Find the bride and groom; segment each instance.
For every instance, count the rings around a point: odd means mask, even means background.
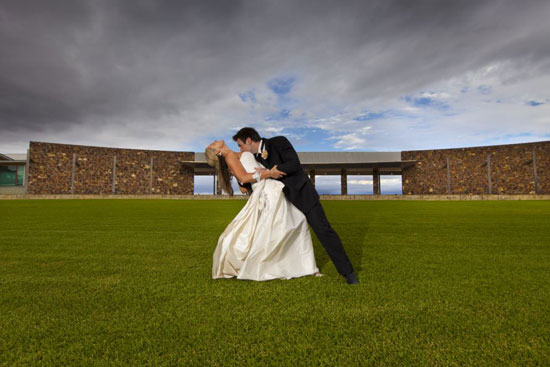
[[[332,228],[326,217],[319,200],[319,196],[302,167],[296,152],[288,140],[282,136],[266,139],[261,137],[255,129],[246,127],[238,131],[233,137],[241,152],[235,152],[228,148],[224,141],[215,141],[207,147],[205,153],[208,164],[216,168],[220,185],[230,196],[234,193],[230,183],[231,175],[236,177],[241,191],[250,193],[250,197],[245,205],[220,236],[214,253],[212,274],[213,278],[235,278],[261,281],[282,278],[287,279],[309,275],[321,276],[316,265],[308,223],[325,249],[341,275],[345,277],[348,284],[358,284],[358,279],[338,235]]]

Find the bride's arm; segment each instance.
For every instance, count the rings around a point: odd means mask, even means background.
[[[247,173],[239,159],[239,154],[230,150],[226,151],[222,151],[228,166],[231,170],[234,176],[242,183],[253,183],[258,181],[254,177],[255,173]],[[260,172],[260,179],[265,179],[271,177],[271,171],[266,170]]]

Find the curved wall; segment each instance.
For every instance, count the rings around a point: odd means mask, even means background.
[[[402,174],[403,194],[511,194],[550,194],[550,141],[532,143],[452,149],[412,151],[402,151],[401,160],[415,160],[418,162],[412,167],[404,170]]]
[[[194,152],[182,152],[112,148],[37,142],[30,142],[29,152],[28,183],[28,194],[178,194],[193,194],[194,176],[192,170],[181,165],[181,161],[194,160]]]
[[[27,193],[32,194],[157,194],[192,195],[194,191],[194,171],[182,165],[181,161],[194,161],[194,152],[184,152],[126,149],[34,142],[30,142]],[[543,142],[494,146],[435,150],[401,151],[401,160],[415,160],[417,164],[403,170],[402,178],[403,195],[490,194],[510,195],[515,194],[550,194],[550,141]]]

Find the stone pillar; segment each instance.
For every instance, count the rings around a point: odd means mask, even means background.
[[[379,172],[377,168],[376,167],[373,171],[373,195],[379,195],[381,194],[380,187],[380,177]]]
[[[347,195],[347,172],[345,169],[341,169],[341,195]]]
[[[309,174],[309,178],[314,188],[315,186],[315,170],[310,170]]]

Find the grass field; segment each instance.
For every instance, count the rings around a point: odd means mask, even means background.
[[[347,286],[314,236],[317,263],[325,276],[263,282],[211,279],[212,254],[219,235],[245,201],[125,200],[19,200],[0,203],[0,366],[357,366],[550,366],[550,201],[438,201],[328,201],[323,203],[329,219],[340,235],[362,282],[356,286]]]

